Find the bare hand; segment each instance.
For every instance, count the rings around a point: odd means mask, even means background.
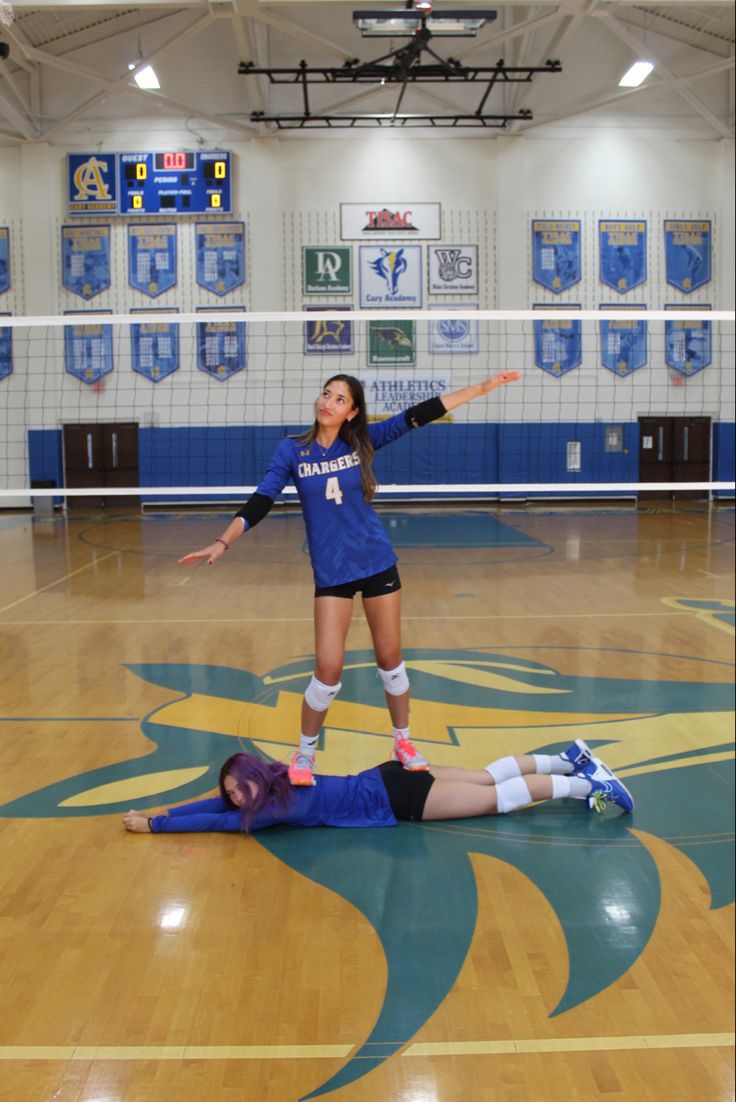
[[[214,542],[204,549],[187,554],[178,560],[178,564],[187,564],[202,559],[207,559],[207,565],[213,565],[226,550],[225,545],[219,542]]]
[[[517,381],[522,377],[519,371],[505,371],[494,375],[481,384],[481,393],[487,393],[505,384]]]
[[[147,816],[133,810],[129,810],[123,817],[123,822],[126,830],[136,833],[147,833],[151,832]]]

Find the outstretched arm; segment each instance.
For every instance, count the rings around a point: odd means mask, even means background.
[[[487,394],[501,386],[517,381],[520,377],[520,373],[516,371],[506,371],[495,374],[481,383],[466,387],[456,391],[441,396],[440,400],[448,412],[482,395]]]

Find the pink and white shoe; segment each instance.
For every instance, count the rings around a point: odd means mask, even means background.
[[[288,777],[289,781],[292,786],[311,786],[317,784],[314,778],[315,762],[315,758],[298,749],[293,755],[288,770]]]
[[[400,762],[404,769],[411,771],[428,771],[428,763],[424,757],[420,754],[408,738],[404,738],[395,740],[391,760]]]

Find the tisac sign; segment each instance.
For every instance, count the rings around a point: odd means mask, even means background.
[[[393,203],[365,202],[367,203],[340,203],[341,223],[341,236],[343,240],[365,239],[382,236],[422,239],[436,239],[440,238],[441,218],[441,207],[439,203]]]

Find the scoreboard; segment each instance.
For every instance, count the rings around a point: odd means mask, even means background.
[[[112,215],[195,215],[232,213],[231,176],[231,153],[227,151],[177,151],[101,154],[69,154],[68,159],[68,196],[67,207],[69,216]]]

